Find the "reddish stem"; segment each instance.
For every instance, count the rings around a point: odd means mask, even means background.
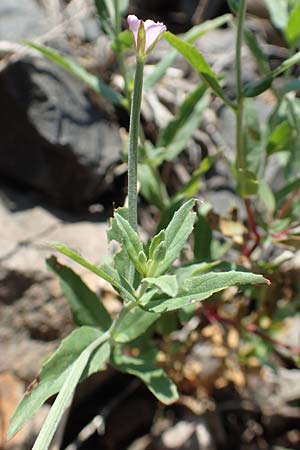
[[[292,203],[298,194],[299,192],[299,188],[297,188],[291,193],[281,208],[276,216],[276,219],[281,219],[286,216],[287,213]]]
[[[278,232],[272,233],[272,237],[276,239],[281,239],[279,238],[284,237],[289,234],[289,232],[293,230],[293,227],[289,227],[285,229]]]
[[[249,258],[252,253],[259,244],[261,239],[261,237],[257,229],[255,218],[254,216],[249,198],[245,198],[244,201],[245,206],[247,214],[248,221],[250,232],[254,239],[254,243],[250,245],[245,247],[243,251],[243,255]]]

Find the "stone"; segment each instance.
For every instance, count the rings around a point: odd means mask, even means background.
[[[46,269],[45,258],[56,252],[50,249],[49,243],[54,240],[64,242],[82,253],[85,258],[95,264],[99,264],[109,253],[106,241],[107,221],[100,223],[90,220],[85,216],[77,214],[66,214],[58,216],[58,212],[54,213],[37,204],[35,195],[19,195],[18,191],[2,187],[0,198],[0,223],[2,231],[0,238],[0,342],[6,351],[0,353],[0,372],[9,372],[28,383],[36,376],[44,359],[55,350],[59,343],[74,327],[67,300],[62,295],[58,279]],[[74,263],[69,258],[58,256],[59,260],[70,266],[86,279],[88,273],[87,283],[96,293],[102,289],[97,275],[93,276],[85,269]]]
[[[95,4],[94,0],[85,0],[83,1],[77,1],[69,2],[67,6],[61,12],[65,21],[65,29],[68,35],[77,38],[81,42],[95,42],[99,36],[101,32],[100,25],[96,12]]]
[[[198,49],[217,74],[221,73],[225,79],[225,87],[230,97],[234,97],[236,89],[235,60],[235,53],[236,33],[234,29],[230,28],[218,28],[210,31],[197,40],[195,44]],[[257,80],[257,66],[256,62],[247,46],[243,44],[242,49],[242,82],[245,84]]]
[[[1,0],[0,5],[0,40],[19,42],[23,39],[31,39],[37,36],[39,36],[47,32],[49,24],[45,12],[41,6],[40,2],[36,0]]]
[[[71,208],[77,208],[95,201],[101,196],[105,196],[112,188],[111,179],[108,175],[110,169],[118,163],[121,145],[118,126],[113,123],[109,114],[91,101],[84,85],[65,71],[41,58],[27,58],[9,64],[0,74],[0,101],[3,106],[0,113],[1,128],[0,157],[0,175],[27,187],[33,188],[42,193],[56,205]]]

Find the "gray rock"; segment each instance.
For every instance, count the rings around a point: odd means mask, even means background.
[[[112,188],[106,177],[107,171],[119,160],[120,141],[118,128],[105,111],[92,103],[83,84],[66,72],[40,58],[28,58],[9,65],[0,74],[0,101],[2,105],[0,114],[1,130],[0,155],[0,175],[35,189],[45,194],[57,205],[75,208],[92,202]]]
[[[5,351],[0,353],[0,372],[11,372],[27,382],[32,381],[45,357],[57,347],[59,342],[74,327],[67,301],[61,292],[58,279],[46,270],[45,258],[54,253],[49,246],[49,242],[60,241],[81,252],[85,258],[95,264],[99,264],[108,254],[105,232],[107,227],[107,223],[94,223],[77,214],[70,214],[60,218],[41,206],[35,205],[30,195],[22,196],[13,191],[3,190],[0,194],[0,226],[2,230],[0,237],[0,341]],[[101,289],[98,278],[68,259],[59,256],[59,260],[72,267],[80,274],[96,293]],[[13,212],[7,207],[7,203],[13,208]],[[7,201],[1,201],[1,197],[6,197]]]
[[[207,61],[212,67],[217,74],[223,74],[225,79],[225,87],[228,93],[229,97],[234,97],[236,93],[235,55],[236,35],[236,31],[230,27],[226,29],[218,29],[212,30],[201,37],[195,44]],[[250,51],[246,45],[242,45],[242,82],[245,84],[257,80],[257,65]]]
[[[100,27],[100,22],[98,19],[96,12],[96,8],[94,0],[85,0],[83,1],[78,1],[68,2],[67,6],[61,10],[61,13],[65,22],[65,30],[68,36],[74,37],[80,40],[80,42],[95,42],[99,36],[101,32]]]
[[[40,35],[46,32],[48,27],[48,21],[44,11],[37,0],[1,0],[0,5],[0,40],[11,41],[17,42],[23,39],[29,39]]]

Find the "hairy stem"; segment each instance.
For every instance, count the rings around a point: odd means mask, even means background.
[[[236,74],[237,96],[236,121],[236,150],[237,148],[236,166],[238,172],[246,169],[246,164],[244,152],[244,100],[242,80],[242,48],[244,27],[247,5],[247,0],[240,0],[236,44]],[[254,237],[254,245],[249,249],[247,248],[245,252],[246,256],[250,256],[250,255],[260,242],[260,236],[257,230],[256,224],[249,199],[245,197],[244,201],[247,214],[249,227]]]
[[[129,138],[128,165],[128,197],[129,223],[136,232],[138,231],[137,208],[137,177],[138,155],[138,144],[140,125],[140,115],[142,95],[144,62],[137,59],[137,63],[135,76],[134,87],[131,104]],[[135,268],[132,262],[129,269],[129,282],[133,285],[135,276]]]
[[[144,65],[143,61],[137,60],[134,87],[132,100],[130,117],[129,140],[128,167],[128,198],[129,222],[133,229],[137,232],[137,175],[138,153],[139,124],[140,120],[140,114],[142,94],[143,76],[143,69]]]

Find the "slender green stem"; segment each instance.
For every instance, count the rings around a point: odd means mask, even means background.
[[[133,229],[137,232],[137,175],[138,153],[138,144],[139,132],[140,114],[142,94],[143,74],[144,62],[137,60],[137,61],[133,94],[131,105],[131,107],[129,137],[128,167],[128,198],[129,222]]]
[[[110,339],[113,341],[114,339],[114,334],[117,330],[123,320],[132,309],[137,306],[137,304],[132,302],[127,305],[123,306],[118,315],[113,322],[109,330]]]
[[[237,169],[245,169],[245,163],[243,139],[243,126],[244,106],[244,102],[242,80],[242,60],[241,62],[242,50],[243,34],[244,26],[247,4],[247,0],[240,0],[240,4],[238,18],[238,23],[236,45],[236,78],[237,92],[236,127],[236,131],[237,165]]]
[[[244,27],[247,5],[247,0],[240,0],[237,31],[236,46],[236,77],[237,93],[236,126],[236,147],[237,155],[236,162],[237,170],[246,170],[246,164],[244,152],[244,100],[242,78],[242,47],[244,31]],[[244,251],[244,253],[248,258],[253,250],[259,245],[260,239],[260,235],[257,230],[255,219],[249,198],[244,198],[244,202],[247,214],[249,227],[254,239],[254,243],[249,250],[247,246]]]

